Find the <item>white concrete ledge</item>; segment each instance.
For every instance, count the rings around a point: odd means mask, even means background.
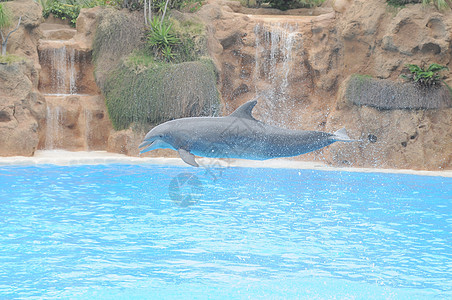
[[[155,164],[185,166],[190,167],[179,158],[149,157],[132,157],[120,154],[102,151],[80,152],[75,152],[60,150],[47,150],[45,151],[36,151],[35,156],[31,157],[16,156],[12,157],[0,157],[0,166],[9,165],[37,165],[42,164],[65,165],[86,165],[109,164]],[[316,170],[354,172],[410,174],[428,176],[433,176],[452,177],[452,170],[436,171],[423,171],[404,169],[388,169],[366,168],[342,168],[332,167],[320,162],[315,162],[297,161],[285,159],[274,159],[263,161],[244,160],[238,159],[230,160],[202,158],[197,158],[198,163],[204,168],[231,167],[266,168],[308,169]]]

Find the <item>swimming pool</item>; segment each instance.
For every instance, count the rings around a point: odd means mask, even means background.
[[[288,169],[230,168],[204,170],[184,166],[110,164],[64,166],[46,165],[24,166],[0,166],[0,298],[140,299],[144,298],[275,299],[293,298],[318,299],[439,299],[452,297],[452,178],[410,175]]]

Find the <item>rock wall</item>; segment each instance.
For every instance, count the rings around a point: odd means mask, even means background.
[[[8,64],[0,64],[0,156],[26,155],[31,157],[37,149],[96,150],[105,150],[112,126],[107,115],[104,101],[94,80],[90,45],[91,35],[95,9],[85,11],[80,21],[79,32],[58,19],[50,18],[43,23],[41,6],[32,0],[19,0],[3,4],[13,13],[13,27],[22,16],[20,28],[9,37],[7,52],[23,57],[25,61]]]
[[[353,74],[362,74],[377,78],[390,80],[396,84],[405,65],[411,63],[421,65],[435,62],[450,67],[452,58],[452,13],[450,9],[440,13],[435,7],[414,4],[401,8],[389,8],[385,0],[371,1],[359,0],[327,1],[335,10],[323,9],[317,17],[313,11],[295,11],[298,16],[252,15],[241,14],[236,2],[220,1],[210,1],[198,12],[210,28],[210,50],[220,73],[220,83],[226,114],[248,100],[258,96],[259,102],[255,114],[259,119],[289,128],[327,131],[331,132],[346,126],[351,137],[364,140],[360,143],[348,144],[336,143],[325,149],[295,158],[305,160],[322,160],[333,165],[366,166],[425,169],[452,168],[450,137],[452,133],[450,122],[450,109],[443,109],[450,105],[447,89],[437,93],[442,98],[436,101],[442,109],[425,109],[429,102],[415,110],[401,108],[415,108],[416,104],[399,105],[387,103],[386,107],[367,107],[372,99],[347,99],[347,78]],[[265,89],[276,76],[265,76],[265,68],[261,68],[260,57],[273,57],[276,62],[267,69],[279,69],[278,65],[289,61],[292,67],[286,76],[287,86],[284,93],[274,93],[269,96]],[[292,46],[292,58],[285,60],[282,50],[272,51],[272,43],[281,37],[275,34],[275,25],[297,28],[290,33],[296,41]],[[266,53],[258,48],[267,36],[270,47]],[[429,95],[416,97],[419,103],[428,100]],[[450,74],[445,72],[447,83],[452,84]],[[382,103],[388,100],[373,98],[374,102]]]
[[[37,91],[38,81],[38,73],[31,60],[23,60],[25,61],[8,64],[0,64],[0,156],[20,155],[27,156],[32,156],[37,148],[40,137],[40,129],[45,117],[45,101],[41,94]]]
[[[406,64],[429,65],[433,62],[452,67],[452,13],[450,9],[440,12],[433,6],[424,6],[420,4],[411,4],[399,9],[388,7],[384,1],[360,1],[356,0],[342,13],[337,15],[337,25],[338,41],[343,53],[340,79],[341,85],[336,97],[336,101],[327,123],[327,128],[332,129],[342,125],[348,127],[351,135],[361,138],[364,142],[353,144],[338,144],[330,148],[325,159],[335,165],[347,165],[391,168],[436,169],[452,169],[452,111],[450,107],[451,100],[447,89],[435,90],[424,96],[424,92],[410,86],[400,91],[400,75]],[[377,105],[370,104],[368,99],[362,99],[361,106],[353,105],[358,101],[352,98],[352,94],[346,92],[351,83],[345,77],[355,73],[366,74],[376,78],[390,79],[392,87],[397,86],[394,90],[392,103],[382,105],[385,96],[380,94]],[[407,95],[410,104],[402,103],[399,93]],[[444,72],[447,83],[452,84],[450,72]],[[369,92],[369,98],[376,96]]]
[[[436,109],[404,109],[382,110],[374,107],[353,105],[347,98],[344,87],[340,92],[338,98],[338,107],[331,113],[327,127],[331,129],[340,127],[345,125],[353,137],[359,137],[362,141],[357,143],[335,144],[325,155],[325,160],[335,165],[344,166],[353,166],[387,168],[397,168],[431,170],[451,169],[452,165],[452,108]]]
[[[45,117],[45,100],[39,92],[38,87],[40,66],[38,62],[38,55],[36,45],[39,34],[38,27],[41,22],[41,10],[40,5],[31,0],[20,0],[12,2],[6,2],[2,4],[13,13],[12,27],[6,31],[12,30],[18,23],[19,16],[22,16],[20,27],[10,36],[7,46],[7,52],[17,54],[25,60],[8,64],[0,64],[0,156],[19,155],[32,156],[37,148],[41,133],[40,131]]]
[[[9,53],[13,53],[27,58],[33,62],[34,66],[38,72],[40,70],[38,54],[36,46],[41,35],[39,28],[39,26],[43,20],[42,15],[42,9],[40,5],[33,0],[15,0],[17,1],[5,2],[2,4],[12,13],[13,17],[11,29],[17,25],[19,17],[22,17],[20,26],[17,31],[12,34],[8,40],[7,51]]]

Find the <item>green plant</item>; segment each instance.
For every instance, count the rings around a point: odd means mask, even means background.
[[[102,0],[39,0],[39,2],[43,8],[43,17],[46,18],[51,14],[52,14],[57,18],[64,20],[69,20],[71,26],[75,27],[77,18],[80,12],[80,8],[89,8],[93,7],[98,6],[116,5],[114,1]]]
[[[190,20],[184,21],[179,21],[175,19],[171,19],[173,25],[172,27],[174,34],[178,37],[180,41],[177,45],[173,47],[173,51],[176,53],[175,62],[179,62],[194,61],[202,57],[207,55],[207,35],[204,23],[191,21]]]
[[[11,22],[11,16],[8,10],[4,7],[2,3],[0,3],[0,29],[5,28],[9,26]]]
[[[387,0],[387,3],[393,6],[404,6],[405,4],[416,3],[421,3],[424,5],[434,4],[437,8],[441,10],[446,8],[452,4],[446,0]]]
[[[441,10],[446,8],[450,5],[450,1],[448,4],[446,0],[422,0],[422,3],[425,5],[429,5],[427,4],[433,3],[437,8]]]
[[[125,59],[124,64],[128,67],[135,70],[136,73],[139,73],[151,67],[158,65],[158,63],[154,58],[153,56],[147,55],[149,54],[145,51],[135,50],[137,51],[134,51]]]
[[[8,65],[16,62],[20,62],[25,60],[25,58],[23,57],[12,54],[6,54],[8,55],[4,55],[0,56],[0,64],[8,64]]]
[[[148,44],[154,49],[155,49],[158,56],[162,56],[165,60],[170,61],[174,58],[174,54],[172,52],[172,47],[176,46],[180,41],[176,35],[171,32],[172,22],[162,20],[155,16],[150,23],[150,29],[147,36],[148,40]]]
[[[312,7],[319,6],[326,0],[269,0],[268,3],[269,3],[271,7],[276,8],[282,10],[284,10],[296,8],[301,8],[308,7],[306,8]]]
[[[60,18],[64,20],[68,19],[70,21],[70,25],[74,27],[75,27],[76,21],[77,18],[80,12],[80,6],[76,5],[67,4],[56,1],[54,1],[49,5],[47,6],[45,10],[43,10],[43,14],[44,18],[46,18],[51,14],[53,14],[56,18]]]
[[[401,75],[401,77],[405,79],[416,83],[423,87],[429,87],[440,84],[443,78],[439,73],[444,70],[448,70],[448,67],[433,63],[427,68],[423,68],[417,65],[413,64],[407,64],[406,67],[409,70],[410,74],[406,75]]]

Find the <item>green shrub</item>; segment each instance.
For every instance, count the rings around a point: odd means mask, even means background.
[[[179,21],[175,19],[171,19],[173,26],[173,31],[178,38],[180,42],[172,48],[176,56],[174,60],[176,62],[181,62],[194,61],[199,59],[199,58],[207,55],[207,35],[204,23],[187,20],[185,21]]]
[[[75,28],[76,20],[80,12],[80,6],[61,3],[57,1],[53,1],[44,11],[43,9],[43,14],[44,18],[46,18],[51,14],[52,14],[57,18],[59,18],[63,20],[69,20],[70,25]]]
[[[57,18],[64,20],[69,20],[70,26],[75,27],[77,18],[80,12],[80,8],[89,8],[97,6],[106,6],[111,3],[111,5],[115,3],[107,0],[38,0],[43,8],[43,17],[46,18],[51,14],[52,14]]]
[[[405,4],[416,3],[421,3],[425,5],[433,4],[434,5],[439,9],[444,9],[451,5],[450,4],[450,1],[449,3],[445,0],[387,0],[388,4],[395,6],[404,6]]]
[[[215,115],[219,106],[219,97],[216,87],[216,77],[213,64],[209,59],[200,61],[183,63],[179,64],[155,63],[151,67],[136,71],[136,65],[130,66],[127,62],[119,66],[108,77],[105,84],[104,93],[110,118],[116,130],[129,128],[132,124],[143,125],[155,124],[182,117]],[[135,56],[134,60],[138,59],[135,52]]]
[[[326,0],[269,0],[268,3],[269,3],[271,7],[276,8],[282,10],[284,10],[296,8],[308,8],[318,6],[319,6]]]
[[[207,38],[204,24],[188,20],[184,21],[179,21],[174,18],[167,19],[160,28],[160,21],[156,16],[151,24],[147,34],[147,40],[150,52],[154,54],[156,60],[178,63],[192,61],[194,61],[207,54]]]
[[[426,69],[414,64],[407,64],[406,67],[410,73],[407,75],[400,75],[406,80],[414,82],[418,84],[422,87],[427,87],[427,88],[432,86],[441,84],[443,77],[439,73],[444,70],[448,70],[447,66],[438,65],[440,64],[433,63]]]
[[[219,96],[216,86],[217,77],[212,61],[201,58],[207,54],[207,41],[205,25],[194,21],[178,20],[174,18],[169,19],[160,27],[160,23],[155,22],[153,26],[158,35],[151,35],[150,29],[145,36],[144,26],[140,27],[141,15],[131,14],[124,10],[119,11],[109,9],[105,9],[100,16],[93,44],[93,56],[96,67],[95,74],[97,83],[105,97],[109,115],[115,129],[119,130],[127,128],[134,124],[133,128],[139,128],[181,117],[214,115],[219,107]]]
[[[176,35],[171,31],[172,23],[167,20],[161,21],[159,17],[155,16],[150,23],[150,29],[147,35],[148,40],[148,44],[152,47],[155,52],[157,56],[163,57],[167,61],[172,61],[174,57],[174,53],[172,53],[172,48],[180,42]]]

